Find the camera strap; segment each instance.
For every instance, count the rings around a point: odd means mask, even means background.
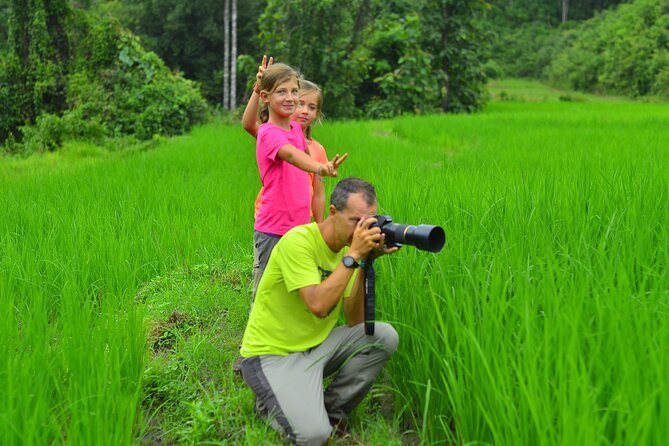
[[[364,309],[365,331],[367,335],[374,335],[375,307],[375,279],[374,260],[370,256],[364,263],[363,269],[364,275]]]

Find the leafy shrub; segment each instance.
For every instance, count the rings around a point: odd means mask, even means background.
[[[18,124],[12,101],[12,96],[10,93],[8,77],[6,73],[5,54],[0,52],[0,142],[6,140]]]
[[[421,48],[420,19],[417,15],[411,15],[402,20],[388,20],[383,28],[377,29],[370,39],[372,47],[372,52],[381,53],[383,48],[395,48],[398,53],[403,54],[397,61],[397,68],[394,68],[384,60],[377,60],[377,70],[382,74],[373,79],[380,94],[371,98],[366,107],[366,115],[373,118],[390,118],[401,114],[412,113],[419,114],[433,112],[439,109],[440,86],[443,82],[442,75],[432,76],[432,57]]]
[[[550,62],[561,46],[560,31],[556,28],[551,27],[547,24],[536,22],[531,22],[514,27],[498,29],[494,32],[495,37],[491,43],[488,66],[490,65],[490,61],[494,62],[493,66],[498,67],[498,71],[485,72],[496,77],[520,77],[539,78],[543,76],[543,71]]]
[[[553,60],[546,73],[554,84],[585,91],[604,92],[635,97],[651,95],[667,96],[669,88],[667,84],[669,65],[669,4],[664,0],[637,0],[632,3],[622,5],[590,20],[578,28],[565,33],[566,48]]]
[[[19,128],[26,152],[55,150],[65,141],[74,139],[91,141],[102,144],[109,138],[130,138],[141,140],[151,140],[157,135],[176,135],[186,132],[195,124],[205,121],[208,114],[207,105],[195,84],[170,71],[155,53],[144,51],[136,37],[112,21],[105,21],[86,15],[81,11],[74,11],[69,30],[71,43],[70,62],[56,70],[59,74],[68,71],[63,88],[48,82],[35,82],[35,90],[55,89],[64,97],[65,109],[42,109],[33,123],[19,120],[9,105],[17,97],[5,88],[0,94],[3,116],[0,137],[5,140],[11,131]],[[4,69],[0,74],[0,84],[3,80]],[[17,152],[13,141],[11,152]]]

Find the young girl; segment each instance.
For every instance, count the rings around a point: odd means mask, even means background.
[[[322,91],[317,85],[305,79],[300,79],[299,101],[298,106],[293,118],[301,127],[305,135],[310,156],[320,162],[327,162],[327,155],[323,146],[312,137],[312,124],[316,119],[320,119],[322,115]],[[324,220],[325,202],[325,195],[324,184],[313,174],[309,174],[310,178],[310,186],[312,190],[312,195],[311,208],[314,221],[319,223]],[[339,160],[338,166],[349,154],[345,154]]]
[[[293,227],[310,222],[310,207],[311,201],[308,173],[313,173],[320,180],[325,176],[337,176],[337,168],[343,160],[337,156],[330,162],[321,163],[308,156],[306,142],[301,126],[291,119],[296,110],[299,99],[299,81],[297,73],[290,67],[284,64],[273,64],[264,71],[260,84],[261,118],[262,123],[257,129],[256,157],[263,188],[263,194],[260,206],[256,216],[254,228],[254,294],[273,248],[280,237]]]
[[[327,155],[322,145],[311,136],[313,121],[322,117],[322,92],[317,85],[304,79],[300,79],[300,100],[296,111],[292,118],[301,126],[307,141],[308,152],[312,158],[321,163],[327,163]],[[258,108],[259,86],[265,69],[273,64],[273,58],[269,57],[269,63],[264,55],[256,77],[256,83],[243,115],[242,122],[243,128],[255,138],[260,124],[257,122]],[[311,210],[314,221],[321,223],[324,219],[325,201],[325,192],[323,183],[317,179],[316,175],[310,173]],[[262,199],[262,189],[257,196],[255,204],[255,211],[257,215]],[[345,160],[348,155],[347,153],[339,159],[338,166]]]

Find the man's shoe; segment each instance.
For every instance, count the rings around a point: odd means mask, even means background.
[[[351,436],[346,419],[340,419],[329,417],[329,421],[331,426],[332,426],[335,437],[340,439],[343,438],[347,438]]]
[[[241,356],[238,356],[233,365],[233,373],[239,376],[242,376],[241,364],[243,359]]]

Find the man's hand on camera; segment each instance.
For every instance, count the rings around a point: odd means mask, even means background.
[[[388,248],[384,245],[385,235],[381,233],[379,226],[371,227],[378,220],[373,217],[360,219],[356,226],[352,239],[351,245],[348,254],[359,260],[366,258],[368,254],[372,253],[373,258],[392,253],[400,249],[396,247]]]
[[[387,247],[385,244],[385,234],[381,233],[381,240],[375,248],[369,253],[367,257],[370,258],[371,256],[371,260],[376,259],[384,255],[392,254],[401,248],[396,246],[392,247]]]

